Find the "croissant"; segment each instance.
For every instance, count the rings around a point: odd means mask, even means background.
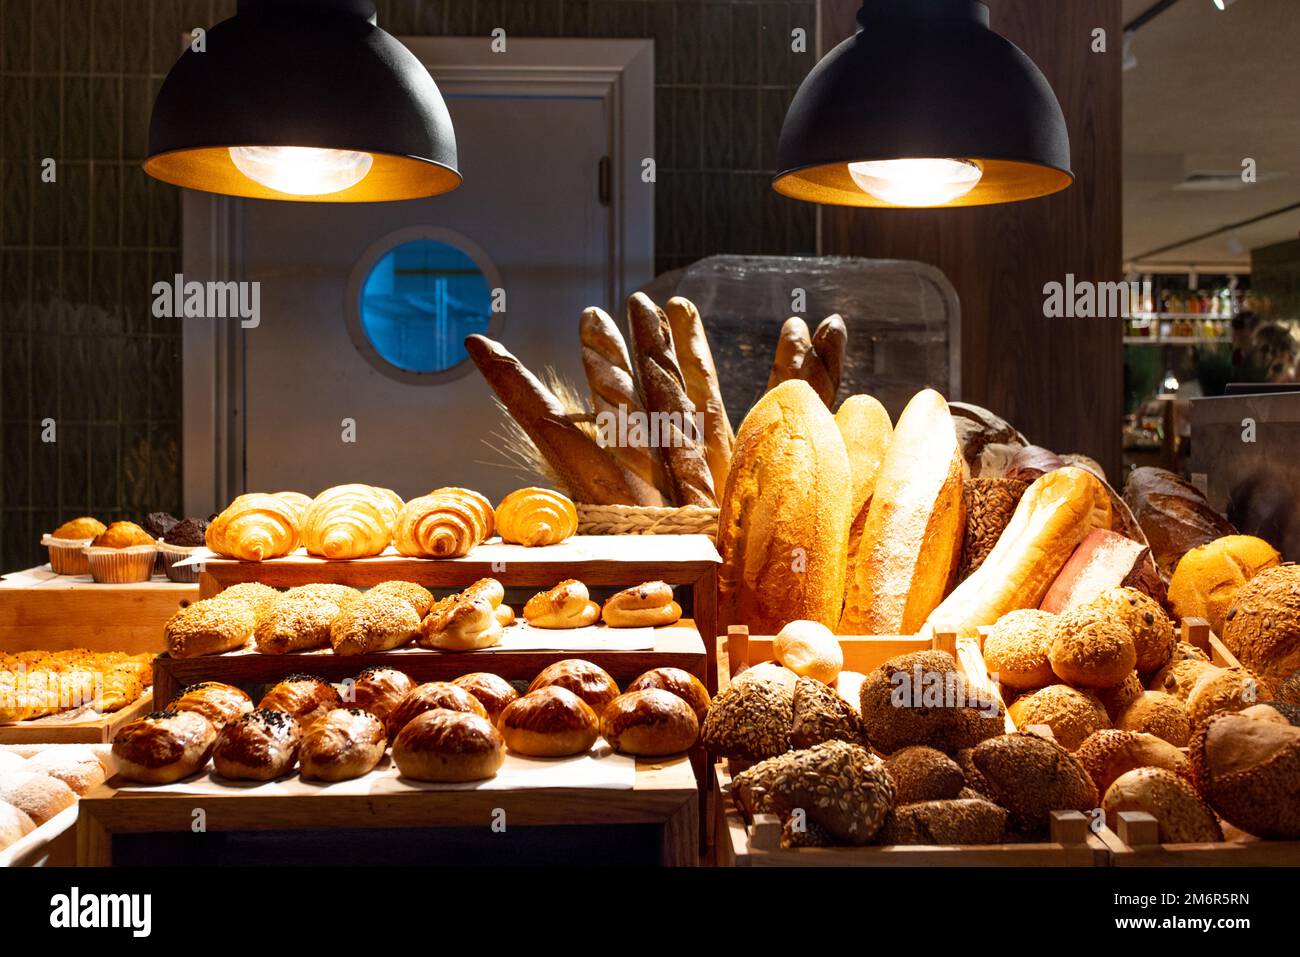
[[[360,484],[349,484],[332,487],[318,494],[304,513],[302,532],[304,543],[309,553],[337,560],[355,559],[381,554],[392,540],[393,528],[402,505],[401,500],[391,491]]]
[[[307,507],[311,504],[312,498],[304,493],[293,491],[280,491],[272,494],[286,503],[295,511],[299,528],[301,529],[303,515]]]
[[[484,527],[482,517],[475,503],[464,496],[450,492],[440,492],[412,499],[404,506],[399,515],[394,530],[394,544],[401,554],[409,556],[443,558],[462,557],[483,540],[479,535]]]
[[[504,541],[530,546],[540,546],[558,543],[575,534],[577,529],[577,513],[573,502],[562,494],[545,488],[529,487],[512,492],[503,499],[496,509],[495,517],[497,530]]]
[[[477,531],[479,544],[492,536],[495,530],[494,510],[489,500],[479,492],[469,489],[457,487],[444,487],[432,491],[430,495],[450,494],[462,499],[465,503],[471,505],[478,519]]]
[[[206,531],[206,543],[208,548],[221,555],[245,561],[261,561],[285,555],[294,550],[300,542],[300,532],[293,507],[275,496],[262,493],[247,493],[239,496],[210,523]]]

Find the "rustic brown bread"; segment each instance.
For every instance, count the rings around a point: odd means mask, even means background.
[[[1235,534],[1236,530],[1229,521],[1213,509],[1206,498],[1197,488],[1169,470],[1152,467],[1139,467],[1130,474],[1125,485],[1123,497],[1146,536],[1156,562],[1167,583],[1181,557],[1191,549],[1227,535]]]
[[[1300,839],[1300,728],[1240,713],[1216,715],[1196,730],[1189,747],[1189,757],[1197,789],[1225,821],[1260,838],[1273,839]]]
[[[671,328],[677,361],[683,375],[688,397],[703,418],[706,453],[715,492],[719,494],[725,486],[733,452],[735,437],[722,399],[718,377],[704,325],[698,310],[690,300],[674,296],[665,305],[665,313]]]
[[[742,422],[719,520],[718,546],[723,562],[719,577],[719,623],[745,623],[755,634],[776,634],[789,620],[815,620],[833,629],[839,618],[843,594],[850,512],[851,483],[847,454],[833,418],[805,382],[785,382],[762,397]]]

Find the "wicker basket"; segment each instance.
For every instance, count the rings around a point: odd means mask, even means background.
[[[680,507],[662,507],[619,505],[595,505],[578,503],[576,507],[578,514],[578,534],[594,535],[639,534],[649,535],[661,534],[701,534],[716,537],[718,525],[719,509],[691,505]]]

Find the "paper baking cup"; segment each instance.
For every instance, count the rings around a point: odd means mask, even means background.
[[[54,573],[60,575],[89,575],[89,565],[83,550],[93,539],[59,539],[46,534],[40,543],[48,548],[51,568]]]
[[[157,551],[152,544],[118,549],[114,548],[88,546],[83,550],[89,561],[90,573],[96,583],[127,583],[146,582],[151,579]]]
[[[198,548],[194,547],[175,546],[161,541],[157,545],[158,553],[158,560],[163,572],[170,581],[181,583],[197,583],[199,579],[200,565],[177,566],[177,563],[192,556]]]

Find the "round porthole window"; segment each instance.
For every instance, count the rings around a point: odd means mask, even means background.
[[[377,242],[357,264],[350,287],[349,329],[355,342],[370,362],[387,375],[406,381],[434,381],[462,374],[471,367],[463,343],[470,333],[496,335],[500,316],[492,312],[493,290],[497,285],[495,271],[473,244],[447,231],[428,229],[407,230]]]

